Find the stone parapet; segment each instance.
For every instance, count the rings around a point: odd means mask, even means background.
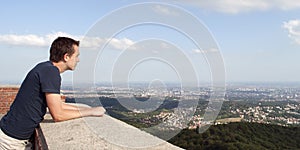
[[[182,149],[136,128],[121,121],[106,115],[102,117],[89,117],[83,118],[67,121],[62,122],[54,123],[50,115],[47,114],[43,123],[40,123],[49,149],[87,149],[91,150],[95,149],[100,150],[122,150],[147,149],[159,150],[164,149],[173,150],[177,150]]]

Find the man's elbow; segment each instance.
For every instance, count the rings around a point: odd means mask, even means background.
[[[60,122],[65,121],[63,119],[59,118],[53,118],[53,121],[56,122]]]
[[[54,122],[60,122],[65,121],[65,120],[62,115],[54,114],[56,115],[53,114],[51,115]]]

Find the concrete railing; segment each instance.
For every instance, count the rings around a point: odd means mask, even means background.
[[[49,149],[95,149],[99,150],[106,149],[120,150],[135,149],[149,149],[160,150],[162,149],[175,150],[182,149],[178,147],[164,141],[143,131],[107,115],[105,115],[102,117],[89,117],[83,118],[67,121],[62,122],[54,123],[50,115],[47,114],[44,121],[40,124],[46,141]]]

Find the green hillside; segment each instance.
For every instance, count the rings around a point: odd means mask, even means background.
[[[254,123],[247,123],[244,122],[240,123],[234,123],[212,126],[208,130],[201,134],[199,134],[194,130],[190,130],[186,129],[181,131],[178,135],[169,140],[168,142],[186,149],[219,149],[223,150],[230,149],[285,149],[300,149],[300,127],[286,127],[274,125]]]

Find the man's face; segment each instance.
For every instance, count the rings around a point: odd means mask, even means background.
[[[76,66],[79,61],[79,53],[80,55],[79,51],[79,47],[75,45],[73,46],[75,51],[71,56],[68,56],[69,58],[66,62],[68,69],[69,70],[75,70]]]

